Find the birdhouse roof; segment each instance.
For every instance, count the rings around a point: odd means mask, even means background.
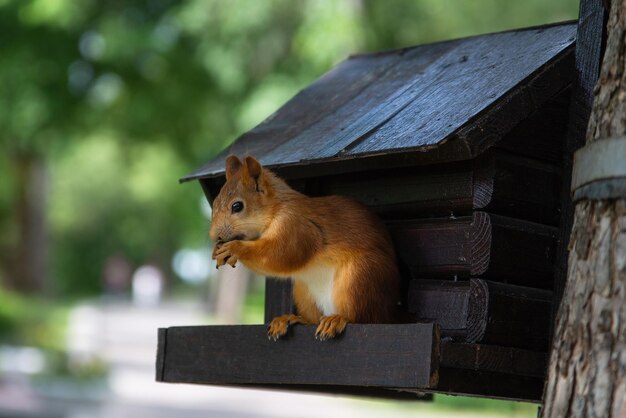
[[[519,122],[541,107],[544,102],[566,87],[570,80],[564,74],[571,73],[576,30],[576,23],[563,23],[554,25],[496,33],[384,52],[351,56],[300,92],[256,127],[240,136],[235,142],[213,159],[181,180],[217,177],[224,174],[224,159],[228,154],[253,155],[268,167],[329,165],[334,167],[385,158],[411,158],[417,161],[439,162],[472,158],[490,147]]]

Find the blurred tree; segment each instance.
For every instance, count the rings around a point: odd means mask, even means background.
[[[239,134],[253,127],[299,90],[351,53],[412,45],[441,39],[576,18],[576,0],[531,0],[516,5],[490,0],[475,1],[401,0],[382,1],[364,0],[136,0],[132,1],[60,0],[0,0],[0,139],[2,167],[9,175],[0,177],[0,262],[5,284],[23,290],[36,290],[49,283],[46,265],[51,264],[55,286],[61,292],[96,292],[104,260],[120,252],[135,264],[152,261],[167,269],[172,253],[182,246],[201,245],[205,239],[198,202],[201,198],[198,186],[176,187],[176,179],[220,151]],[[52,263],[46,263],[48,235],[52,244]]]
[[[0,125],[1,129],[0,140],[6,160],[5,169],[11,174],[7,177],[12,181],[5,183],[3,192],[8,191],[12,197],[7,201],[11,208],[3,210],[9,215],[2,220],[3,232],[1,252],[6,282],[15,289],[32,291],[41,289],[46,272],[45,265],[46,250],[45,209],[45,192],[46,182],[44,154],[58,138],[64,137],[71,123],[70,115],[77,102],[69,93],[64,82],[66,68],[72,59],[73,51],[67,47],[72,37],[62,28],[38,24],[36,15],[21,2],[5,2],[0,10],[0,26],[4,30],[0,40],[0,80]]]

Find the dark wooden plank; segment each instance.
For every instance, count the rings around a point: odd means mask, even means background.
[[[502,347],[494,345],[475,344],[441,343],[440,367],[489,372],[543,378],[546,372],[547,362],[547,353],[508,347]]]
[[[375,325],[349,324],[341,336],[331,341],[319,341],[314,338],[315,326],[296,326],[291,328],[287,336],[276,342],[267,339],[265,325],[252,326],[171,327],[167,329],[162,381],[211,384],[262,385],[284,384],[289,385],[323,385],[427,388],[436,386],[439,354],[439,340],[437,328],[432,324]]]
[[[413,278],[442,278],[447,279],[477,277],[534,287],[551,288],[552,282],[556,228],[494,215],[483,212],[474,212],[472,216],[394,221],[387,222],[399,258],[410,270]]]
[[[410,280],[407,299],[407,310],[412,321],[421,322],[433,322],[439,325],[442,339],[460,342],[467,342],[468,330],[470,326],[469,309],[471,294],[470,289],[470,281],[466,280],[461,281],[439,280]]]
[[[483,277],[493,280],[522,285],[551,289],[553,285],[554,265],[555,258],[557,229],[543,225],[490,214],[492,226],[492,250],[490,255],[489,266]]]
[[[457,342],[491,344],[507,347],[515,347],[546,351],[548,347],[551,306],[551,292],[544,290],[487,281],[479,279],[457,281],[427,280],[412,280],[409,284],[407,310],[415,321],[424,322],[434,322],[439,325],[443,339]]]
[[[487,303],[487,309],[482,308],[481,296],[471,297],[470,312],[474,313],[473,322],[481,321],[485,324],[483,328],[476,326],[472,328],[483,332],[474,334],[480,336],[480,340],[474,341],[489,344],[526,348],[545,352],[549,347],[550,316],[552,305],[552,292],[532,288],[485,281],[476,281],[473,291],[473,295],[485,295],[482,297]]]
[[[513,88],[503,99],[479,116],[477,120],[460,130],[457,136],[467,142],[472,149],[472,154],[477,155],[496,143],[515,127],[520,121],[525,119],[535,111],[539,110],[541,104],[554,97],[571,83],[573,72],[573,46],[562,52],[528,81]],[[570,42],[574,41],[574,36],[572,32]]]
[[[167,337],[167,329],[163,328],[158,328],[157,343],[156,366],[155,368],[156,376],[156,381],[163,381],[163,376],[165,364],[165,356]]]
[[[292,284],[291,280],[266,278],[265,291],[265,323],[269,323],[273,318],[281,315],[293,313],[294,311],[294,307],[292,295]]]
[[[262,158],[279,145],[286,143],[296,137],[307,128],[326,116],[328,112],[332,113],[359,94],[402,58],[402,51],[392,51],[386,54],[366,55],[353,57],[344,61],[297,94],[289,101],[255,128],[243,134],[231,145],[195,172],[183,178],[183,181],[203,176],[207,173],[222,173],[224,169],[223,162],[228,154],[233,153],[239,155],[249,154]],[[341,94],[336,93],[341,90]]]
[[[559,210],[560,170],[552,165],[505,153],[487,153],[476,160],[426,166],[400,167],[311,178],[307,180],[306,194],[319,196],[335,194],[353,197],[374,210],[384,219],[445,216],[451,213],[458,215],[467,214],[476,209],[482,209],[494,213],[554,225],[558,222]]]
[[[289,142],[277,147],[264,157],[266,163],[287,162],[296,162],[304,160],[321,159],[335,156],[348,145],[366,135],[377,126],[385,123],[411,102],[422,87],[427,74],[433,74],[432,66],[463,41],[457,40],[410,48],[401,51],[402,56],[397,63],[373,82],[357,96],[336,111],[330,112],[317,123]],[[323,109],[324,104],[319,103]]]
[[[292,392],[301,392],[317,394],[324,394],[336,396],[365,397],[369,399],[376,398],[387,400],[429,402],[433,400],[433,394],[418,390],[410,391],[392,388],[386,388],[367,386],[349,386],[327,385],[285,385],[281,384],[273,385],[261,385],[248,384],[244,385],[219,385],[222,386],[228,386],[255,389],[265,389],[277,391]]]
[[[498,153],[496,158],[475,160],[476,174],[474,193],[474,209],[481,209],[495,214],[557,226],[560,214],[560,207],[559,194],[562,184],[560,167],[521,157],[513,156],[509,154]]]
[[[474,190],[473,181],[474,175],[472,161],[424,167],[410,167],[352,173],[310,179],[309,182],[317,184],[315,195],[341,195],[353,197],[371,208],[384,218],[438,216],[447,215],[452,211],[459,213],[471,211]]]
[[[487,269],[491,244],[491,226],[486,213],[479,212],[471,216],[452,218],[421,219],[386,222],[395,246],[398,257],[410,268],[413,278],[427,278],[441,277],[451,279],[455,277],[468,277],[484,273]]]
[[[479,342],[487,344],[518,347],[541,351],[546,351],[549,346],[550,315],[552,304],[552,292],[544,290],[487,281],[477,280],[472,282],[470,304],[470,325],[468,342]]]
[[[442,343],[441,348],[440,370],[439,383],[435,389],[427,389],[426,392],[494,398],[531,402],[541,402],[547,358],[545,353],[509,348],[485,345],[472,344]]]
[[[540,378],[507,374],[485,372],[466,369],[443,368],[443,366],[440,370],[440,379],[438,387],[432,392],[456,395],[483,397],[497,399],[529,402],[540,403],[542,398],[544,379]]]
[[[567,131],[568,117],[568,112],[571,96],[571,86],[567,88],[548,101],[511,129],[494,147],[526,157],[546,161],[561,167],[563,156],[563,145]],[[575,69],[572,64],[571,71]]]
[[[553,27],[501,33],[468,39],[458,47],[429,67],[417,89],[416,98],[392,119],[372,132],[355,147],[351,147],[349,152],[353,155],[434,145],[446,138],[489,109],[507,102],[502,112],[496,111],[498,119],[510,119],[505,125],[513,126],[535,108],[530,90],[520,88],[519,84],[538,72],[556,56],[573,45],[575,34],[572,24]],[[473,141],[479,138],[484,141],[485,137],[473,136]],[[482,123],[483,128],[494,124]],[[517,48],[509,48],[514,43]],[[497,117],[488,117],[489,121]],[[467,142],[473,148],[473,143]]]
[[[463,395],[506,399],[519,401],[540,402],[542,398],[544,380],[547,364],[547,354],[543,352],[538,352],[513,348],[501,347],[490,345],[472,344],[443,343],[441,347],[440,370],[440,377],[436,392]]]

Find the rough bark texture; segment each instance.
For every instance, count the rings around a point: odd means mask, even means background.
[[[626,199],[603,201],[585,201],[577,204],[569,249],[568,278],[557,321],[541,417],[626,417]],[[609,16],[607,45],[587,134],[587,143],[626,134],[626,0],[613,0]]]

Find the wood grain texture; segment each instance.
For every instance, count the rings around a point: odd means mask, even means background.
[[[457,342],[489,344],[505,347],[516,347],[545,352],[548,347],[552,292],[543,290],[487,281],[479,279],[457,281],[425,280],[412,280],[409,286],[407,310],[417,322],[433,322],[439,325],[443,339]]]
[[[276,342],[267,339],[265,326],[170,327],[166,329],[161,381],[213,384],[258,385],[286,384],[291,385],[318,385],[367,386],[405,388],[427,388],[436,386],[438,377],[439,343],[437,327],[431,324],[375,325],[350,324],[340,337],[327,341],[319,341],[314,338],[315,326],[292,326],[287,336]]]
[[[276,342],[266,340],[264,326],[173,327],[160,330],[159,351],[157,380],[162,382],[211,384],[242,387],[308,391],[326,393],[375,396],[393,399],[408,399],[430,392],[495,397],[536,402],[540,396],[546,354],[526,350],[477,344],[440,343],[436,327],[431,324],[397,324],[393,325],[349,325],[344,336],[336,340],[323,342],[313,339],[314,327],[294,326],[287,339]]]
[[[439,385],[435,393],[441,393],[455,395],[475,396],[496,399],[520,401],[540,403],[544,383],[544,379],[530,376],[521,376],[499,373],[442,367],[440,370],[441,376]]]
[[[559,210],[558,194],[561,184],[561,170],[553,165],[503,152],[488,152],[475,160],[425,166],[402,167],[338,174],[327,176],[314,176],[304,180],[306,184],[301,190],[311,196],[342,195],[354,198],[372,209],[385,219],[447,216],[452,213],[458,216],[469,214],[475,209],[551,225],[558,224]]]
[[[474,122],[459,130],[456,135],[470,146],[474,155],[479,154],[496,143],[515,127],[520,121],[525,119],[539,109],[539,105],[553,98],[571,83],[573,75],[572,71],[574,55],[572,50],[568,50],[554,58],[542,72],[533,76],[524,84],[513,87],[506,97],[496,103],[489,110],[482,113]]]
[[[559,197],[562,185],[562,173],[560,167],[532,159],[517,156],[507,153],[497,153],[491,158],[479,158],[474,161],[476,176],[482,181],[474,180],[474,209],[480,209],[492,213],[543,224],[557,226],[559,221],[560,213],[560,202]],[[494,174],[489,176],[489,170]]]
[[[567,78],[573,80],[565,89],[546,102],[508,132],[501,141],[494,145],[494,148],[505,150],[522,156],[548,162],[560,166],[563,161],[563,145],[568,129],[568,120],[574,74],[574,65],[569,68],[571,74]]]
[[[244,135],[217,157],[183,180],[220,176],[223,172],[223,160],[228,153],[253,154],[268,166],[298,166],[330,162],[337,168],[346,161],[384,154],[414,151],[431,160],[448,161],[475,155],[493,144],[521,121],[566,87],[571,80],[568,62],[575,41],[575,25],[569,23],[486,35],[378,54],[362,55],[347,60],[299,94],[260,125]],[[454,152],[430,151],[448,147],[447,143],[454,144]]]
[[[474,344],[442,343],[441,350],[440,366],[442,367],[480,371],[542,378],[546,375],[547,356],[545,352],[503,347],[494,345]]]
[[[445,342],[441,344],[440,377],[437,388],[428,392],[496,398],[530,402],[540,403],[547,358],[546,353],[518,349],[479,344],[464,344]]]
[[[556,229],[547,226],[481,212],[475,212],[470,216],[447,218],[418,219],[387,222],[399,258],[410,270],[413,278],[443,278],[447,279],[477,277],[534,287],[551,288],[553,279],[553,267]]]
[[[346,152],[348,147],[353,147],[367,139],[372,131],[394,119],[400,112],[414,101],[424,82],[424,77],[435,77],[434,68],[440,60],[451,54],[462,41],[456,40],[403,50],[395,65],[377,79],[372,81],[361,93],[336,112],[329,113],[316,125],[308,129],[288,143],[275,148],[266,158],[266,163],[324,159]],[[325,142],[320,145],[320,139]]]

